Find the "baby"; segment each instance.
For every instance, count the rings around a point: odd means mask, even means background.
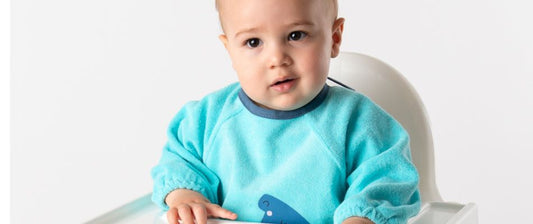
[[[254,222],[298,224],[303,223],[404,223],[419,211],[418,175],[410,156],[408,135],[398,122],[362,94],[340,87],[331,87],[326,84],[330,59],[338,55],[342,37],[344,18],[337,18],[337,0],[216,0],[223,34],[219,37],[228,52],[239,81],[209,95],[200,100],[186,104],[171,122],[168,131],[168,139],[158,165],[151,170],[154,182],[153,201],[167,211],[169,224],[175,224],[180,220],[186,224],[205,224],[208,217]]]

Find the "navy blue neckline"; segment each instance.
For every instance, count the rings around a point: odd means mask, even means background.
[[[301,107],[294,110],[286,111],[270,109],[264,108],[256,105],[246,94],[241,87],[238,94],[240,100],[248,111],[255,115],[265,118],[283,120],[287,119],[291,119],[299,117],[313,110],[319,106],[325,99],[327,95],[329,89],[329,85],[324,85],[323,89],[319,93],[315,98],[305,105]]]

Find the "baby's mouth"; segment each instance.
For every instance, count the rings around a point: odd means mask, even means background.
[[[274,80],[274,83],[270,85],[270,89],[271,88],[275,91],[279,92],[280,93],[287,93],[291,91],[294,87],[296,85],[297,79],[298,78],[281,78],[277,80]]]
[[[293,81],[295,79],[292,79],[288,78],[290,79],[286,79],[279,81],[278,81],[271,85],[271,86],[275,86],[285,83]]]

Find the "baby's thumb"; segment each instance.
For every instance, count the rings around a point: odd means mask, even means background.
[[[234,213],[228,210],[223,208],[220,206],[216,204],[210,204],[206,206],[207,211],[210,216],[214,217],[227,219],[234,220],[237,218],[237,214]]]

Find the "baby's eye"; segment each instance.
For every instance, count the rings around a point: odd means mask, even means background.
[[[252,38],[247,40],[246,41],[246,45],[251,48],[255,48],[259,46],[261,44],[261,40],[257,38]]]
[[[302,39],[307,36],[307,33],[306,33],[302,31],[294,31],[289,34],[288,39],[291,41],[297,41]]]

